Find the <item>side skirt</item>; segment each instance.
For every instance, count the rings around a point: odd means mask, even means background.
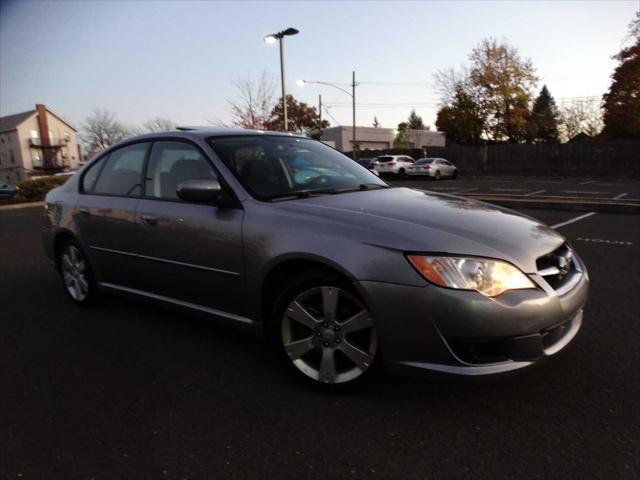
[[[199,315],[213,320],[222,325],[227,325],[258,336],[263,335],[263,323],[255,321],[246,317],[226,312],[212,308],[145,291],[108,283],[99,282],[97,285],[100,292],[105,293],[112,293],[121,296],[146,300],[158,304],[168,306]]]

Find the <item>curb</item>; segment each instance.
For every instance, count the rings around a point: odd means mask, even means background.
[[[16,204],[2,205],[0,207],[0,211],[7,210],[14,210],[28,208],[42,207],[44,205],[44,201],[40,201],[36,202],[32,202]]]

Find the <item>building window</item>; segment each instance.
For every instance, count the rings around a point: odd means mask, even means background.
[[[15,161],[14,155],[12,150],[9,150],[10,158],[12,164],[16,162]]]

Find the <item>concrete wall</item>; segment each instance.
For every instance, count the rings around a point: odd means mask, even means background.
[[[364,127],[356,126],[356,143],[361,151],[366,150],[388,149],[392,147],[396,135],[393,129],[384,128]],[[322,135],[322,140],[335,142],[335,148],[343,152],[350,152],[352,149],[352,136],[353,128],[348,126],[339,126],[324,129]],[[441,132],[435,132],[423,130],[409,130],[407,136],[407,140],[412,148],[421,148],[431,146],[445,146],[445,134]]]

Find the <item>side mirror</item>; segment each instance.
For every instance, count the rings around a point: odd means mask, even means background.
[[[216,203],[221,193],[221,185],[216,179],[195,179],[193,180],[187,180],[178,184],[176,191],[178,197],[184,201],[206,203]]]

